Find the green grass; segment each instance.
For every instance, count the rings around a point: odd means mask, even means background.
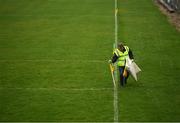
[[[118,5],[119,5],[120,14],[119,15],[120,20],[119,21],[119,38],[127,43],[134,52],[135,58],[137,62],[140,66],[142,71],[139,77],[141,79],[136,83],[130,80],[127,88],[120,90],[119,94],[120,102],[119,100],[120,120],[123,121],[180,121],[180,84],[180,78],[178,74],[180,73],[180,59],[178,54],[180,51],[179,47],[180,45],[180,33],[176,31],[174,27],[168,23],[167,18],[159,12],[158,8],[154,5],[152,1],[140,0],[132,0],[130,1],[120,0]]]
[[[70,121],[101,121],[99,122],[107,121],[111,122],[114,120],[113,93],[113,86],[109,69],[107,62],[112,54],[112,48],[114,41],[114,1],[106,0],[0,0],[0,121]],[[180,43],[180,33],[176,31],[174,27],[168,23],[167,19],[150,0],[118,0],[119,14],[119,39],[123,40],[133,51],[135,56],[135,60],[142,70],[137,83],[130,77],[127,87],[118,89],[119,121],[180,121],[180,86],[179,82],[180,64],[178,54],[180,51],[179,47]],[[107,91],[102,89],[107,87]],[[92,88],[98,90],[90,90]],[[76,90],[78,89],[86,89],[84,90]]]
[[[95,0],[39,0],[0,0],[0,84],[0,121],[113,121],[113,90],[73,90],[71,89],[89,89],[93,88],[97,89],[106,88],[113,88],[109,68],[107,62],[112,50],[112,46],[114,38],[114,14],[113,2],[108,0],[99,1]],[[39,88],[46,88],[45,90]]]

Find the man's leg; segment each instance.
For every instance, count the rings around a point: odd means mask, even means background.
[[[119,67],[120,79],[120,85],[123,86],[124,86],[125,82],[124,84],[124,78],[126,77],[123,77],[124,67],[122,66]]]
[[[129,71],[127,71],[127,77],[124,77],[124,81],[126,85],[127,84],[127,80],[129,76]]]

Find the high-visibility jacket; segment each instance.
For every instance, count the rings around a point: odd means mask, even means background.
[[[126,46],[124,46],[125,50],[124,53],[119,50],[120,49],[115,49],[114,52],[118,58],[118,62],[117,65],[120,66],[125,66],[126,59],[129,55],[129,48]]]

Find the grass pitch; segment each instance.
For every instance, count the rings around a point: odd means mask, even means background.
[[[119,100],[120,120],[123,121],[180,121],[180,84],[180,78],[178,74],[180,73],[180,59],[178,54],[180,51],[179,47],[180,45],[180,33],[176,31],[176,29],[167,21],[167,17],[161,14],[157,7],[155,6],[151,0],[133,0],[129,1],[119,0],[119,7],[120,11],[119,18],[119,38],[125,41],[134,52],[135,58],[137,62],[140,66],[142,70],[139,82],[136,83],[131,80],[130,79],[128,87],[124,89],[120,89],[119,94]]]
[[[73,0],[69,1],[65,0],[0,0],[0,70],[0,121],[113,121],[113,87],[107,62],[112,50],[112,45],[114,41],[114,15],[113,2],[108,0],[99,1],[93,0]],[[87,90],[92,88],[97,90]],[[104,90],[102,88],[110,88]]]
[[[0,121],[75,121],[114,121],[113,96],[113,86],[107,62],[112,54],[112,46],[114,42],[114,1],[106,0],[0,0]],[[119,14],[119,39],[124,40],[127,45],[134,51],[135,58],[142,70],[139,82],[136,83],[132,78],[129,79],[127,87],[119,89],[119,121],[180,121],[180,95],[180,86],[179,82],[180,64],[178,54],[180,52],[179,48],[180,34],[167,22],[167,18],[161,14],[152,1],[138,0],[128,0],[130,1],[118,0]]]

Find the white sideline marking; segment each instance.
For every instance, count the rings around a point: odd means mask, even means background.
[[[52,90],[65,91],[100,91],[109,90],[113,90],[113,88],[44,88],[46,87],[42,88],[44,87],[40,88],[32,88],[28,87],[30,88],[25,88],[21,87],[13,88],[9,87],[11,88],[7,87],[8,88],[4,87],[6,88],[0,88],[0,90],[41,90],[48,91]]]
[[[116,85],[114,87],[114,122],[118,122],[118,117],[119,113],[118,106],[118,87],[116,82]],[[118,20],[117,15],[118,13],[117,0],[115,0],[115,43],[114,47],[117,48],[118,34]],[[115,71],[115,77],[117,81],[117,72],[116,73]],[[116,68],[115,66],[116,71],[117,71],[117,67],[115,64]]]
[[[80,62],[95,63],[104,63],[108,61],[102,60],[71,60],[57,59],[25,59],[23,60],[19,59],[15,60],[17,59],[2,60],[0,58],[0,62]]]

